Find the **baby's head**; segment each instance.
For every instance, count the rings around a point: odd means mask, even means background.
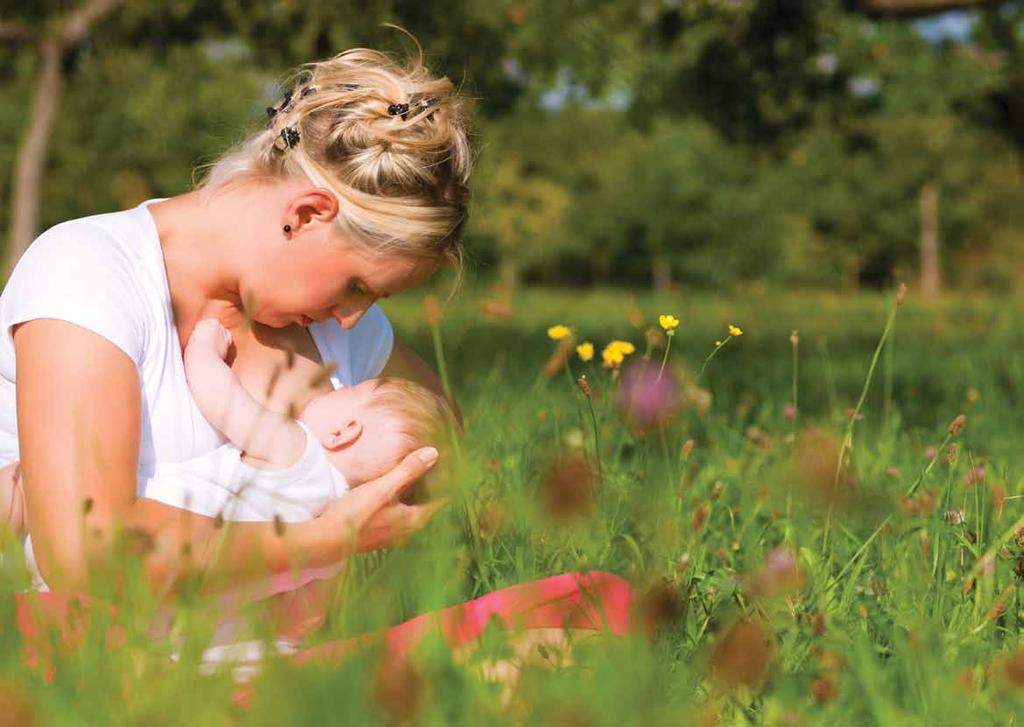
[[[407,379],[384,377],[365,381],[350,387],[343,387],[312,399],[304,408],[299,418],[315,434],[327,453],[331,464],[343,474],[352,488],[385,474],[395,466],[410,452],[422,446],[438,446],[450,418],[450,410],[444,399],[418,384]]]

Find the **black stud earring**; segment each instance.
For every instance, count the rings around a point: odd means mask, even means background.
[[[286,224],[283,226],[283,230],[287,235],[287,233],[291,233],[292,229],[290,224]]]

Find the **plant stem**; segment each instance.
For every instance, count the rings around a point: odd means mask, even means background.
[[[720,344],[716,346],[703,362],[701,368],[694,381],[699,381],[705,370],[708,364],[714,356],[731,341],[733,337],[730,333]]]
[[[833,485],[833,492],[837,491],[843,469],[845,456],[852,447],[853,429],[864,403],[882,350],[894,325],[899,303],[894,303],[882,334],[873,354],[861,393],[855,408],[849,417],[844,437],[841,444]],[[822,553],[826,552],[828,544],[834,506],[830,505],[827,516],[822,545]]]
[[[673,331],[667,331],[667,341],[666,346],[659,371],[658,378],[659,382],[662,377],[667,361],[669,354],[673,337]]]

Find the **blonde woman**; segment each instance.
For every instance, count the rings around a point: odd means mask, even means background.
[[[432,448],[413,453],[387,476],[333,503],[320,517],[277,534],[272,523],[238,523],[222,545],[217,521],[136,496],[157,462],[184,460],[218,447],[224,438],[200,415],[183,376],[182,350],[198,320],[214,317],[231,330],[236,347],[232,367],[252,397],[282,413],[322,391],[381,375],[406,376],[437,389],[435,374],[393,335],[390,323],[374,301],[420,285],[441,265],[461,262],[459,234],[465,220],[471,159],[467,109],[449,79],[432,77],[419,60],[404,64],[373,50],[356,49],[308,66],[293,89],[269,111],[268,124],[216,162],[201,189],[168,199],[147,201],[137,208],[65,222],[40,235],[17,265],[0,301],[0,464],[19,462],[23,483],[6,497],[23,498],[29,536],[27,552],[40,580],[53,588],[84,590],[93,567],[107,559],[115,533],[128,529],[154,545],[143,553],[146,577],[160,590],[172,589],[189,569],[207,569],[211,584],[226,587],[288,569],[296,560],[311,568],[336,562],[352,550],[391,546],[421,527],[434,511],[433,505],[408,506],[396,502],[395,495],[425,472],[438,456]],[[325,363],[334,366],[331,376],[318,375]]]
[[[218,521],[137,496],[157,462],[189,459],[220,446],[224,439],[200,414],[185,380],[181,353],[197,321],[214,317],[230,330],[236,351],[230,366],[254,400],[279,412],[294,412],[317,393],[384,374],[412,378],[437,391],[437,376],[396,338],[375,301],[421,284],[443,264],[461,264],[459,237],[466,215],[471,156],[467,110],[448,79],[432,77],[418,60],[405,65],[373,50],[357,49],[309,66],[292,90],[268,112],[268,124],[218,161],[201,189],[166,200],[151,200],[132,210],[79,219],[56,226],[36,240],[14,270],[0,301],[0,465],[0,513],[25,511],[30,539],[27,553],[41,585],[59,592],[18,596],[17,624],[29,645],[40,635],[37,617],[66,628],[70,594],[86,590],[95,568],[108,564],[117,532],[131,531],[140,548],[146,579],[160,592],[172,591],[191,570],[202,569],[211,588],[227,590],[292,569],[331,566],[356,550],[396,545],[427,522],[438,505],[404,505],[396,496],[431,467],[439,456],[432,447],[412,452],[394,470],[335,501],[318,518],[280,530],[271,523],[232,523],[230,537],[222,539]],[[382,635],[397,659],[437,627],[454,647],[463,647],[478,636],[492,619],[560,634],[564,627],[622,633],[630,624],[631,591],[625,582],[610,574],[597,572],[558,575],[494,592],[469,603],[412,619]],[[360,638],[320,646],[299,658],[339,659],[366,642]]]

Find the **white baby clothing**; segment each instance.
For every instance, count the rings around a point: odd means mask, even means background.
[[[153,476],[144,482],[142,496],[209,517],[222,516],[225,521],[267,522],[278,518],[285,522],[296,522],[311,519],[319,515],[329,502],[343,495],[349,489],[346,479],[328,460],[326,452],[314,434],[302,422],[298,422],[305,435],[305,448],[299,459],[289,467],[274,469],[258,468],[242,460],[242,450],[233,443],[226,443],[208,453],[180,462],[158,463]]]

